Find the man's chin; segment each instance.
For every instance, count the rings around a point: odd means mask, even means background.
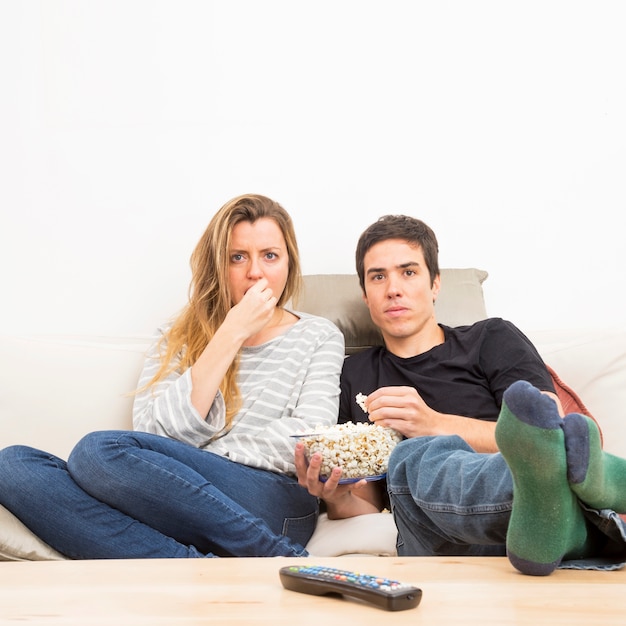
[[[395,323],[388,323],[380,327],[383,337],[387,336],[394,339],[405,339],[410,337],[416,333],[413,326],[405,322],[398,321]]]

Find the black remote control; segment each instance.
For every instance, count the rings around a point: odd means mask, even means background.
[[[416,607],[421,602],[422,590],[409,584],[381,577],[375,576],[323,566],[307,565],[309,566],[287,566],[280,568],[279,574],[281,582],[286,589],[314,595],[339,594],[353,597],[373,604],[389,611],[398,611]]]

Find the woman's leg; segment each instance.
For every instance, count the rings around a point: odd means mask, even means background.
[[[85,493],[71,478],[64,461],[48,453],[25,446],[11,446],[0,451],[0,503],[13,513],[32,531],[44,541],[63,554],[72,559],[135,558],[200,558],[205,556],[192,547],[181,544]]]
[[[317,501],[292,478],[245,466],[173,439],[141,432],[107,431],[89,434],[80,441],[70,456],[68,466],[73,479],[90,494],[182,543],[194,545],[202,552],[209,551],[220,556],[307,556],[303,546],[313,532],[317,517]],[[305,529],[298,533],[298,521]]]

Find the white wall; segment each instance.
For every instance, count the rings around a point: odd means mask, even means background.
[[[0,322],[3,332],[145,334],[182,305],[187,293],[189,254],[214,211],[230,197],[246,192],[266,193],[281,202],[294,216],[306,273],[352,272],[355,240],[369,223],[384,213],[403,212],[423,218],[439,235],[442,267],[478,266],[491,272],[485,287],[489,314],[507,317],[524,329],[624,324],[626,311],[622,290],[626,257],[621,221],[626,202],[626,3],[615,1],[503,1],[241,0],[203,1],[167,0],[0,0],[0,264],[2,295]]]

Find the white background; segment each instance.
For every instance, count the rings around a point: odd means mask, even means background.
[[[353,252],[359,233],[382,213],[408,213],[426,220],[439,235],[441,267],[479,267],[490,272],[485,287],[488,313],[510,319],[524,330],[558,327],[621,326],[626,319],[623,294],[625,261],[623,218],[626,201],[626,3],[619,1],[512,1],[230,0],[0,0],[0,211],[1,331],[6,333],[147,334],[184,304],[189,280],[188,257],[214,211],[233,196],[249,192],[268,194],[290,211],[296,224],[305,273],[354,272]]]

